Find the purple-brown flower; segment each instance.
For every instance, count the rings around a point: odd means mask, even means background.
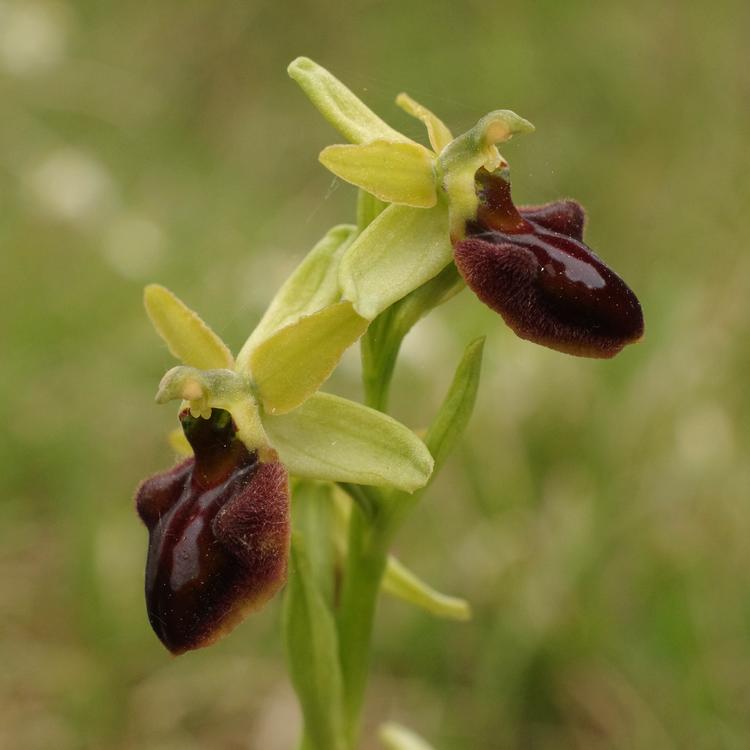
[[[475,219],[466,222],[466,236],[454,243],[454,260],[464,280],[483,302],[498,313],[519,337],[574,355],[604,358],[612,357],[626,345],[639,340],[643,336],[644,324],[641,307],[635,295],[620,277],[599,259],[583,241],[584,211],[576,201],[567,200],[515,209],[506,170],[490,173],[481,168],[475,177],[479,202]]]
[[[183,429],[195,455],[167,471],[143,481],[136,495],[136,509],[149,531],[149,539],[145,586],[148,618],[159,639],[174,655],[210,644],[237,625],[251,611],[259,608],[278,591],[285,581],[290,530],[288,480],[286,469],[277,460],[261,461],[257,451],[250,451],[237,436],[237,429],[228,411],[212,409],[210,418],[192,417],[188,409],[179,414]]]

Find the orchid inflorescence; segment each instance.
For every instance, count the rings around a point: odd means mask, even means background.
[[[520,337],[572,355],[609,358],[643,335],[643,317],[636,295],[583,241],[584,212],[574,200],[516,208],[511,199],[509,167],[496,146],[534,127],[510,110],[493,111],[457,138],[437,116],[403,93],[396,104],[426,125],[430,149],[391,128],[330,73],[307,58],[297,58],[288,71],[318,109],[350,143],[325,147],[319,159],[327,169],[360,189],[358,225],[337,225],[319,241],[280,289],[236,357],[200,317],[164,287],[152,283],[145,290],[145,305],[154,327],[181,364],[167,372],[158,387],[157,402],[178,400],[180,431],[171,441],[184,456],[176,466],[141,483],[135,506],[149,531],[146,585],[147,614],[159,639],[174,654],[209,645],[274,596],[291,572],[283,615],[291,676],[306,720],[303,747],[323,750],[354,749],[365,682],[374,602],[381,589],[440,616],[467,619],[467,602],[435,592],[388,552],[393,535],[455,444],[469,419],[478,387],[482,340],[470,343],[437,416],[422,437],[385,413],[389,386],[402,338],[421,317],[467,286]],[[319,391],[346,349],[361,339],[365,405]],[[389,724],[381,737],[388,748],[417,747],[412,733]]]

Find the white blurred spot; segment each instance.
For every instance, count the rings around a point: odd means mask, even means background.
[[[102,251],[106,260],[117,273],[129,279],[140,280],[153,274],[164,256],[164,235],[159,225],[147,218],[134,214],[126,214],[116,218],[105,230],[104,243]]]
[[[676,443],[679,456],[685,464],[692,468],[706,468],[720,466],[732,458],[735,444],[731,420],[724,407],[716,403],[705,403],[697,406],[685,415],[676,425]]]
[[[301,727],[301,722],[294,694],[287,684],[281,684],[273,691],[268,694],[258,713],[258,719],[249,747],[258,748],[265,750],[284,750],[293,746],[299,734]]]
[[[84,153],[71,148],[63,148],[53,152],[29,171],[26,177],[26,182],[30,193],[40,211],[55,218],[78,223],[90,221],[109,211],[114,201],[115,191],[111,177],[101,163]]]
[[[66,28],[64,16],[59,6],[25,0],[24,2],[6,3],[0,1],[0,66],[12,74],[19,75],[31,74],[48,70],[56,65],[62,59],[65,49]]]

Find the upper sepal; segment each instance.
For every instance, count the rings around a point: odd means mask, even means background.
[[[408,138],[389,126],[371,110],[340,81],[324,68],[306,57],[298,57],[288,66],[287,73],[299,85],[310,100],[327,120],[346,138],[353,143],[365,143],[378,140],[410,142]]]

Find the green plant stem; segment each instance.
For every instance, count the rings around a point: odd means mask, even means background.
[[[344,688],[344,710],[347,727],[349,746],[354,750],[357,744],[361,711],[367,680],[370,658],[370,647],[377,599],[393,533],[393,526],[389,522],[387,515],[382,512],[368,520],[356,505],[350,521],[348,553],[338,614],[339,647]]]

